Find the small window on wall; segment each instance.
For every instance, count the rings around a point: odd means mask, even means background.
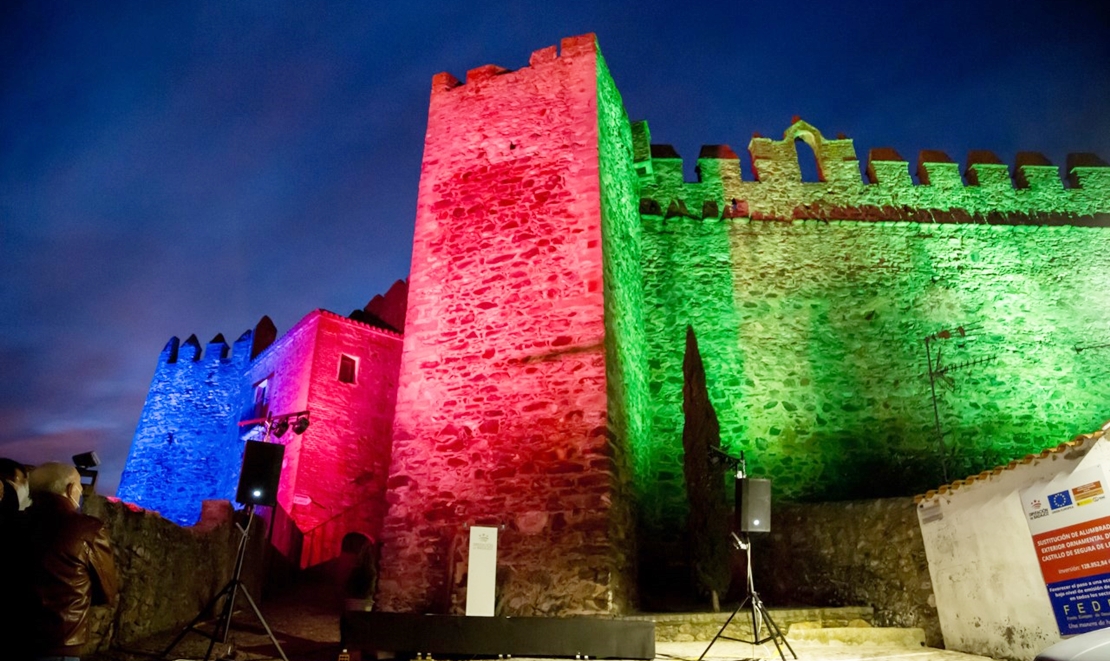
[[[254,399],[251,416],[254,419],[261,419],[266,418],[269,411],[268,404],[268,393],[270,376],[254,384]]]
[[[356,358],[346,355],[341,355],[339,365],[338,381],[352,384],[356,381],[357,362]]]

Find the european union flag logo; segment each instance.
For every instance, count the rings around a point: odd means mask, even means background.
[[[1069,491],[1065,490],[1048,496],[1050,509],[1054,510],[1069,506],[1073,504]]]

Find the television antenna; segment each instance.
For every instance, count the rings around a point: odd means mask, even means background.
[[[964,339],[982,328],[980,324],[967,324],[936,332],[923,338],[927,356],[928,374],[930,385],[936,437],[940,451],[942,474],[945,482],[949,482],[948,465],[948,450],[939,415],[939,398],[937,392],[938,383],[953,393],[957,388],[954,373],[968,371],[996,360],[998,355],[982,357],[949,364],[943,363],[943,352],[944,344],[938,344],[934,355],[932,345],[954,339]]]

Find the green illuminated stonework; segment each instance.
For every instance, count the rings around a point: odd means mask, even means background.
[[[644,364],[643,298],[641,268],[641,224],[637,213],[638,185],[632,163],[633,149],[629,122],[619,92],[599,51],[597,57],[598,137],[604,294],[607,412],[611,457],[610,473],[614,491],[609,537],[618,547],[633,548],[635,543],[629,537],[634,529],[636,490],[631,480],[629,449],[645,444],[648,400]],[[629,563],[617,580],[628,577],[632,591],[632,567]]]
[[[682,464],[682,367],[685,327],[692,324],[704,359],[710,397],[720,419],[722,444],[733,453],[745,452],[751,474],[773,478],[776,498],[822,500],[914,494],[1062,442],[1110,420],[1110,382],[1098,376],[1110,349],[1075,350],[1110,342],[1110,273],[1102,257],[1110,252],[1110,172],[1089,156],[1070,165],[1065,188],[1057,169],[1034,155],[1021,155],[1015,176],[990,153],[973,153],[965,175],[942,154],[925,152],[914,183],[907,163],[891,150],[874,150],[864,180],[850,139],[825,140],[816,129],[799,120],[778,140],[755,137],[749,147],[757,180],[743,181],[738,158],[726,147],[706,147],[698,161],[699,182],[683,182],[681,159],[668,146],[652,146],[646,124],[634,125],[634,159],[639,181],[650,432],[634,449],[633,459],[644,521],[659,523],[681,516],[685,506]],[[924,337],[960,326],[968,335],[935,342],[943,366],[977,363],[949,373],[951,383],[938,382],[938,407],[947,453],[942,454],[935,429]],[[803,140],[814,149],[822,182],[802,182],[794,141]]]

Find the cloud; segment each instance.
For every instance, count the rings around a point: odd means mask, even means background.
[[[33,465],[54,461],[71,464],[72,455],[89,450],[96,451],[101,461],[97,487],[98,494],[111,495],[115,493],[126,460],[128,447],[113,437],[113,430],[96,427],[87,428],[74,427],[52,433],[27,436],[4,441],[0,446],[0,455]]]

